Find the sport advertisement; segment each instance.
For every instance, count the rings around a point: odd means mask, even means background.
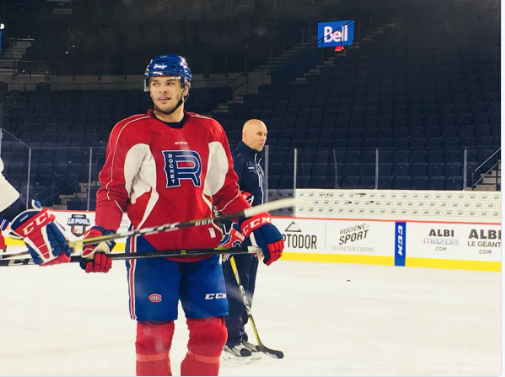
[[[322,220],[287,218],[274,218],[273,223],[278,227],[284,238],[286,252],[333,254],[363,255],[386,256],[392,257],[394,248],[394,222],[360,221],[347,220],[343,221],[337,220]],[[384,237],[387,233],[390,237]]]
[[[327,248],[331,253],[370,256],[385,256],[392,257],[394,253],[394,222],[383,222],[362,220],[350,221],[328,221],[327,234]]]

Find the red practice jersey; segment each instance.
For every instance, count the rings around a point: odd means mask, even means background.
[[[185,120],[182,128],[172,128],[154,117],[151,109],[147,114],[132,116],[120,122],[113,128],[108,141],[106,161],[98,177],[103,186],[97,191],[96,224],[106,229],[118,230],[123,211],[127,211],[134,229],[149,227],[213,216],[213,205],[223,214],[238,212],[251,206],[241,196],[227,138],[221,125],[215,120],[192,113],[185,112]],[[145,236],[146,240],[158,250],[169,249],[213,248],[218,246],[221,236],[219,227],[215,223]]]

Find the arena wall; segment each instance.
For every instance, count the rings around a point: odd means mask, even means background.
[[[294,217],[274,217],[274,223],[283,235],[285,242],[284,260],[363,264],[491,271],[501,271],[501,192],[447,191],[329,190],[307,189],[295,191],[298,202]],[[72,211],[54,211],[59,222],[67,228],[70,240],[80,238],[88,228],[94,224],[94,212]],[[6,242],[10,252],[23,247],[23,242],[8,238]],[[130,224],[125,214],[119,232],[125,232]],[[115,251],[124,251],[124,240],[118,240]]]
[[[488,271],[501,271],[501,192],[447,191],[347,190],[327,190],[307,189],[295,191],[299,203],[295,210],[295,217],[279,217],[274,220],[284,236],[286,244],[284,259],[290,260],[317,261],[457,269],[464,269]]]

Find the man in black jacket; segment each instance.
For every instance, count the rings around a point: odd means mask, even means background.
[[[251,119],[244,124],[242,134],[242,140],[232,154],[235,170],[238,176],[238,183],[244,195],[252,206],[263,204],[266,198],[266,188],[264,171],[260,164],[262,158],[260,154],[265,144],[267,136],[267,127],[261,120]],[[248,363],[252,360],[260,359],[261,355],[252,344],[248,343],[248,338],[244,328],[249,319],[229,261],[223,261],[223,267],[229,304],[229,315],[224,319],[228,332],[228,338],[223,354],[224,359]],[[258,265],[258,259],[252,254],[234,255],[240,278],[250,304],[252,304]],[[229,247],[233,246],[234,241],[242,241],[233,236],[234,228],[229,231],[230,237]],[[250,246],[249,239],[242,243],[243,246]]]

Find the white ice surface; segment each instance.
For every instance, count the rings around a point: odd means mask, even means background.
[[[262,340],[267,346],[284,351],[285,359],[276,360],[266,356],[248,366],[221,362],[221,375],[344,376],[460,376],[500,375],[501,371],[501,273],[361,265],[278,261],[269,267],[261,266],[258,277],[253,313]],[[7,376],[96,376],[129,376],[135,374],[135,322],[128,318],[126,275],[123,262],[117,261],[109,274],[86,274],[75,264],[42,268],[37,266],[0,268],[0,376]],[[174,376],[180,373],[179,365],[186,351],[187,331],[183,313],[180,309],[171,353]],[[250,339],[254,339],[253,332],[249,330]]]

